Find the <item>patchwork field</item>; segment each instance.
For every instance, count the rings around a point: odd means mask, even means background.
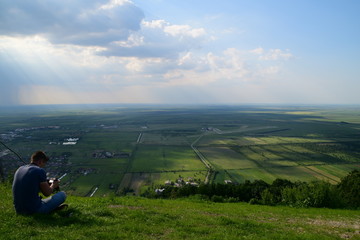
[[[320,179],[334,183],[339,182],[344,173],[341,169],[346,169],[346,171],[359,167],[359,151],[354,149],[359,149],[357,142],[332,142],[322,139],[290,138],[274,137],[274,139],[267,137],[253,137],[243,140],[241,145],[235,145],[225,146],[222,142],[222,146],[211,145],[213,146],[199,148],[210,163],[219,171],[227,171],[226,177],[235,182],[241,182],[248,180],[262,179],[270,183],[277,178],[283,178],[295,181],[304,181]],[[224,174],[219,174],[215,181],[218,182],[223,182]]]
[[[227,180],[240,183],[249,180],[261,179],[270,183],[277,178],[284,178],[294,181],[310,181],[320,179],[335,184],[351,170],[360,168],[360,108],[352,106],[226,106],[120,106],[114,105],[86,106],[36,106],[3,108],[0,115],[0,140],[18,153],[27,162],[32,152],[36,150],[45,150],[51,157],[47,170],[50,176],[58,177],[67,174],[62,180],[62,188],[72,195],[87,196],[100,196],[117,193],[140,194],[145,191],[165,184],[179,184],[209,182],[223,183]],[[19,165],[24,164],[10,151],[1,144],[0,153],[0,169],[1,179],[10,178]]]

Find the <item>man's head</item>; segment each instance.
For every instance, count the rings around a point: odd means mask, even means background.
[[[36,152],[32,154],[31,159],[31,163],[33,163],[41,167],[44,167],[45,165],[49,159],[48,155],[47,157],[46,154],[42,151],[36,151]]]

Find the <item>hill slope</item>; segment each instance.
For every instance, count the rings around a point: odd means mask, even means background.
[[[1,203],[0,208],[0,239],[340,239],[344,238],[351,239],[360,239],[359,229],[360,219],[360,211],[348,210],[308,209],[300,209],[285,207],[275,207],[252,205],[241,203],[210,203],[195,199],[167,200],[159,200],[134,197],[119,197],[97,198],[68,197],[67,202],[70,206],[67,210],[49,215],[42,215],[26,216],[16,215],[12,205],[11,186],[0,184]]]

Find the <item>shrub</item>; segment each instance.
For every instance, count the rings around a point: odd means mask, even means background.
[[[249,204],[251,205],[260,204],[259,200],[255,198],[251,198],[253,199],[250,199]]]
[[[314,181],[316,182],[304,183],[294,187],[287,187],[282,191],[282,195],[283,203],[290,206],[303,207],[325,207],[334,208],[341,207],[341,202],[338,196],[338,193],[336,187],[327,182],[319,181]]]
[[[228,197],[230,198],[226,199],[226,202],[231,203],[239,202],[239,199],[234,197]]]
[[[261,196],[261,203],[265,205],[275,205],[277,203],[274,198],[274,196],[269,189],[265,189],[262,193]]]
[[[224,202],[224,198],[222,196],[214,195],[211,197],[211,201],[216,202]]]
[[[360,206],[360,171],[356,170],[350,172],[347,176],[343,178],[338,186],[339,194],[340,192],[341,197],[347,206],[353,208],[359,208]]]

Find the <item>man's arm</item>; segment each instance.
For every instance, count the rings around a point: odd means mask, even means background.
[[[55,181],[50,185],[49,186],[48,182],[41,182],[40,185],[40,189],[43,195],[47,197],[48,196],[49,196],[53,193],[55,188],[59,187],[59,181]]]

